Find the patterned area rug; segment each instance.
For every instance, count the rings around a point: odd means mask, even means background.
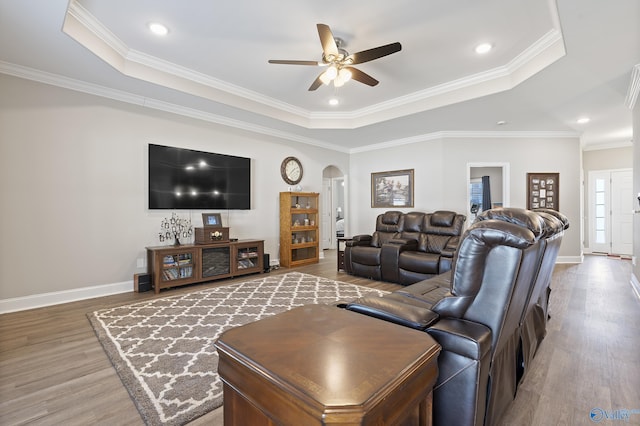
[[[147,424],[182,425],[222,405],[222,384],[217,373],[218,357],[213,344],[223,331],[302,305],[348,301],[368,295],[382,295],[384,291],[339,282],[301,273],[288,273],[283,275],[265,275],[253,280],[180,295],[165,297],[90,313],[88,318],[108,356]]]

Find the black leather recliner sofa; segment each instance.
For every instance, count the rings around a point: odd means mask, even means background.
[[[454,254],[457,248],[466,217],[451,211],[438,211],[431,213],[416,212],[404,213],[397,211],[389,211],[377,216],[375,232],[371,235],[358,235],[345,244],[345,269],[349,274],[406,285],[429,278],[450,270]]]
[[[545,332],[549,283],[564,230],[569,226],[565,216],[555,212],[505,208],[483,212],[462,236],[458,250],[454,256],[452,270],[431,279],[424,280],[384,296],[363,298],[346,305],[347,309],[427,332],[443,347],[438,361],[439,377],[434,389],[433,418],[435,425],[491,425],[497,423],[507,407],[515,397],[518,386]]]

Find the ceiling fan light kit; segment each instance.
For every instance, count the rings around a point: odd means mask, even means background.
[[[167,35],[169,31],[167,27],[164,25],[160,23],[154,22],[152,22],[148,24],[148,26],[149,30],[154,34],[158,36],[163,36]]]
[[[478,54],[485,54],[492,50],[493,46],[492,44],[488,43],[482,43],[478,45],[477,45],[475,49],[475,52]]]
[[[311,91],[315,90],[323,84],[328,85],[333,81],[335,87],[342,87],[348,80],[353,79],[369,86],[374,86],[378,84],[377,80],[360,70],[351,66],[353,65],[371,61],[397,52],[401,50],[401,44],[397,42],[351,54],[341,47],[345,43],[342,39],[334,37],[329,27],[324,24],[317,24],[318,32],[323,49],[322,62],[312,61],[288,60],[269,60],[268,62],[274,64],[306,65],[321,66],[327,66],[327,69],[317,77],[308,90]]]

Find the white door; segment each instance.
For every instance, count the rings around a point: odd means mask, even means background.
[[[592,252],[597,252],[609,254],[632,254],[632,211],[633,207],[632,186],[632,170],[612,170],[589,172],[589,246]]]
[[[332,247],[333,240],[332,235],[332,203],[331,178],[323,178],[323,186],[321,206],[321,221],[320,225],[321,239],[321,245],[320,243],[321,250],[328,249]]]
[[[631,255],[633,252],[633,206],[634,199],[633,194],[633,176],[632,171],[616,171],[611,173],[611,207],[612,211],[611,222],[612,244],[612,253],[619,254],[626,254]]]

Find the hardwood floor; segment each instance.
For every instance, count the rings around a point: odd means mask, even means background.
[[[609,411],[622,410],[637,410],[638,414],[631,414],[627,424],[640,424],[640,302],[630,287],[631,266],[629,261],[601,256],[587,256],[581,265],[558,265],[554,274],[550,321],[547,334],[514,403],[503,418],[503,425],[560,425],[593,424],[588,415],[593,408]],[[0,425],[95,425],[143,425],[142,421],[134,405],[99,343],[86,317],[87,312],[155,297],[154,292],[140,293],[128,293],[20,312],[0,315]],[[355,277],[336,271],[335,251],[325,251],[325,258],[319,264],[300,267],[294,270],[346,282],[393,291],[401,286]],[[159,297],[242,281],[252,277],[191,286],[162,292]],[[220,409],[191,423],[194,425],[221,425]],[[280,268],[270,274],[285,273],[291,269]],[[615,420],[605,419],[601,424],[610,424]]]
[[[592,409],[601,409],[615,414],[616,410],[637,410],[630,417],[627,424],[640,425],[640,302],[631,287],[631,261],[603,256],[586,256],[584,264],[558,265],[554,271],[550,309],[551,319],[548,325],[547,334],[519,391],[515,402],[503,418],[503,425],[580,425],[594,424],[589,416]],[[605,418],[600,424],[613,424],[621,422]]]

